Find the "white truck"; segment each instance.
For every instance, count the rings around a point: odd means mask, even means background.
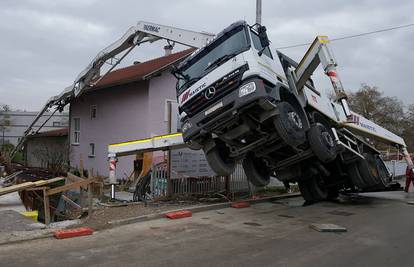
[[[248,180],[256,186],[268,185],[271,175],[282,181],[298,182],[300,190],[305,199],[310,202],[337,197],[340,190],[351,189],[361,191],[384,190],[391,182],[391,177],[377,150],[359,136],[368,136],[394,145],[401,149],[410,161],[403,139],[350,110],[347,103],[346,95],[336,70],[336,63],[328,47],[329,39],[323,35],[317,37],[299,64],[282,53],[271,48],[264,25],[249,25],[242,20],[231,25],[218,34],[212,42],[195,52],[180,64],[174,73],[177,78],[177,94],[184,142],[192,149],[203,149],[210,166],[218,175],[231,175],[237,162],[241,161]],[[330,79],[337,97],[334,102],[316,89],[311,79],[312,74],[320,63]],[[278,58],[282,65],[286,78],[276,72]]]
[[[327,37],[317,37],[299,64],[285,55],[272,49],[264,27],[260,25],[250,26],[244,21],[234,23],[217,35],[204,32],[197,32],[139,20],[136,26],[131,27],[121,38],[98,53],[92,61],[62,93],[49,99],[41,111],[25,132],[12,154],[21,149],[27,137],[37,131],[34,126],[44,112],[53,107],[60,110],[72,100],[93,87],[108,73],[113,69],[136,47],[143,43],[166,39],[170,44],[179,43],[198,49],[173,72],[178,77],[177,94],[183,134],[180,133],[109,145],[108,149],[109,167],[109,180],[112,185],[111,197],[115,197],[116,163],[118,156],[183,146],[185,144],[193,149],[203,149],[212,168],[217,174],[226,175],[231,173],[237,161],[241,160],[248,179],[254,184],[260,186],[267,185],[272,174],[282,181],[297,181],[305,200],[312,201],[336,197],[340,190],[350,189],[363,191],[384,189],[390,185],[390,177],[377,151],[360,137],[364,135],[391,144],[400,149],[409,165],[413,165],[403,139],[348,109],[345,94],[335,68],[336,64],[327,46]],[[320,63],[331,81],[337,96],[336,101],[331,101],[316,89],[310,77]],[[285,73],[285,77],[275,72],[278,57]],[[103,74],[102,68],[106,63],[112,66]]]

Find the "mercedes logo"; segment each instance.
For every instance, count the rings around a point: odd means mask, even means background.
[[[204,93],[206,99],[208,99],[208,100],[213,98],[216,92],[216,89],[214,87],[210,87],[205,91],[205,95]]]

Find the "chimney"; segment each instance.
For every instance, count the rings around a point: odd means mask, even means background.
[[[173,49],[173,45],[166,45],[165,47],[164,45],[165,55],[166,56],[171,55]]]

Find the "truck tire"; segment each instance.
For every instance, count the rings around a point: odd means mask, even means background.
[[[291,146],[295,147],[306,142],[305,123],[300,115],[300,111],[296,110],[290,103],[286,102],[281,102],[277,104],[279,114],[275,117],[274,121],[274,125],[277,131],[280,136],[285,142]]]
[[[299,188],[301,193],[306,202],[312,203],[320,201],[325,200],[329,197],[329,193],[326,187],[324,186],[322,178],[315,176],[312,177],[306,180],[302,180],[298,181]]]
[[[352,184],[356,186],[360,189],[364,189],[368,187],[367,183],[364,180],[361,176],[359,171],[357,163],[356,162],[351,164],[347,167],[347,172],[352,183]]]
[[[258,187],[265,187],[268,183],[269,185],[271,172],[269,168],[268,168],[263,160],[254,156],[250,154],[246,156],[243,160],[242,165],[247,178],[249,182]]]
[[[330,200],[334,200],[338,198],[339,196],[339,189],[336,187],[332,187],[334,188],[328,188],[328,192],[327,199]]]
[[[386,181],[387,177],[383,177],[383,171],[379,169],[382,167],[379,163],[379,159],[377,159],[378,155],[371,153],[364,153],[365,160],[361,159],[357,161],[358,170],[362,178],[367,185],[368,188],[373,190],[382,189],[386,188]]]
[[[322,124],[320,123],[314,123],[311,127],[307,134],[310,147],[317,158],[321,161],[325,163],[332,162],[337,157],[337,153],[336,148],[334,141],[334,137],[331,131]]]
[[[309,181],[304,181],[302,180],[298,182],[298,186],[302,196],[305,201],[309,203],[312,203],[316,201],[313,196],[313,195],[310,189],[310,186],[308,185]]]
[[[233,173],[236,165],[235,159],[229,157],[229,155],[228,150],[224,144],[216,144],[215,146],[211,148],[207,151],[205,151],[206,159],[211,169],[219,176],[227,176]]]

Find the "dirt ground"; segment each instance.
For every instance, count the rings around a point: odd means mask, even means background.
[[[113,226],[108,222],[115,220],[125,219],[140,216],[157,213],[167,212],[172,210],[181,209],[192,206],[203,205],[231,201],[223,196],[217,196],[211,197],[205,196],[207,197],[190,197],[186,198],[155,202],[149,202],[146,204],[142,202],[126,203],[125,206],[116,206],[110,207],[99,205],[95,209],[91,218],[85,217],[87,218],[82,219],[82,225],[90,227],[96,230],[111,228]],[[269,190],[256,192],[256,197],[266,197],[278,195],[285,193],[285,191],[280,189],[275,190]],[[247,198],[251,196],[247,193],[233,196],[233,200],[239,200]]]
[[[110,207],[102,206],[98,205],[97,209],[93,211],[93,214],[91,218],[86,218],[82,219],[82,225],[90,227],[96,230],[111,228],[112,226],[107,222],[115,220],[123,219],[140,216],[156,213],[166,212],[170,210],[180,209],[191,206],[201,205],[201,202],[189,201],[175,201],[173,202],[167,202],[149,203],[146,205],[143,203],[132,203],[125,206]]]

